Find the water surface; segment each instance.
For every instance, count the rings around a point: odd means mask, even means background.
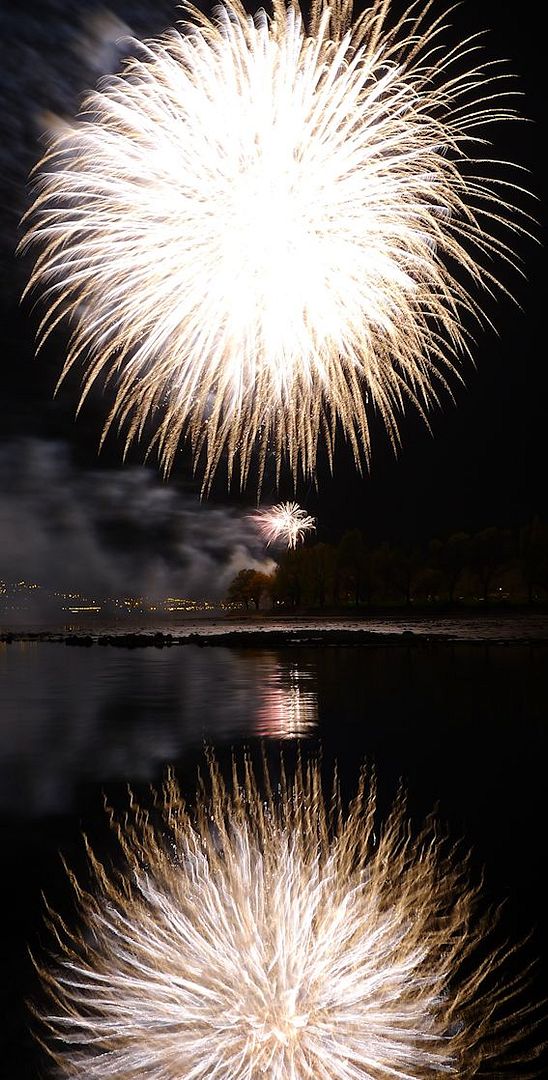
[[[182,646],[169,649],[69,648],[61,644],[21,643],[0,646],[0,820],[8,912],[2,942],[8,1040],[3,1060],[11,1080],[35,1076],[40,1058],[27,1035],[22,1000],[33,988],[33,976],[25,952],[26,943],[41,948],[41,889],[60,907],[68,901],[59,849],[73,864],[81,860],[81,828],[98,844],[104,843],[102,792],[122,804],[128,781],[140,793],[149,782],[160,781],[170,765],[190,795],[206,741],[223,761],[243,746],[264,746],[275,769],[281,748],[290,764],[298,744],[304,752],[321,749],[326,776],[337,759],[344,793],[352,791],[363,759],[377,767],[381,810],[388,808],[402,777],[408,790],[410,815],[420,821],[435,805],[451,836],[473,847],[473,868],[484,868],[486,896],[506,900],[506,930],[514,938],[536,925],[535,950],[540,955],[536,988],[548,990],[544,874],[547,820],[548,646],[541,644],[438,644],[426,641],[412,645],[265,649]]]

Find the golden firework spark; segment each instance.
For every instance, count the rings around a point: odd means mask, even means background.
[[[337,790],[326,805],[317,765],[298,766],[292,782],[283,774],[274,794],[267,770],[260,786],[247,760],[239,771],[235,764],[229,791],[214,764],[195,808],[187,809],[173,780],[168,781],[162,796],[163,824],[159,829],[134,802],[121,824],[114,821],[125,862],[120,873],[105,869],[88,848],[95,889],[87,892],[73,878],[83,929],[73,932],[57,915],[50,915],[59,954],[55,965],[41,972],[52,1003],[43,1018],[49,1029],[52,1052],[65,1075],[104,1080],[115,1078],[210,1080],[391,1080],[437,1080],[444,1074],[464,1080],[495,1073],[509,1047],[524,1034],[532,1011],[519,1003],[523,981],[500,968],[505,953],[485,947],[493,926],[492,912],[478,917],[476,891],[470,884],[466,867],[437,835],[431,821],[413,839],[401,797],[381,828],[376,825],[375,790],[366,777],[345,816]]]
[[[286,544],[288,548],[295,548],[298,542],[302,541],[307,533],[315,530],[315,518],[309,515],[295,502],[285,502],[270,507],[256,510],[253,516],[267,545],[281,541]]]
[[[521,231],[512,202],[516,188],[493,165],[485,148],[487,126],[514,116],[505,68],[484,61],[479,36],[452,46],[446,13],[435,16],[431,3],[413,3],[401,19],[391,17],[389,0],[377,0],[353,22],[351,0],[317,0],[306,23],[296,1],[274,0],[273,14],[250,16],[236,0],[218,8],[212,20],[190,7],[189,22],[144,45],[123,71],[89,96],[77,121],[52,131],[51,146],[38,167],[36,195],[24,244],[40,249],[28,288],[41,287],[47,309],[38,337],[41,342],[65,316],[74,328],[63,374],[81,360],[85,366],[82,401],[99,376],[115,383],[115,401],[104,431],[119,423],[130,444],[152,426],[152,442],[167,473],[183,436],[191,437],[195,462],[204,460],[204,490],[225,452],[230,476],[237,460],[243,486],[256,448],[260,483],[268,447],[297,475],[314,476],[320,432],[332,460],[336,426],[340,424],[359,464],[370,459],[370,438],[365,399],[381,414],[394,446],[405,401],[412,401],[424,415],[467,349],[470,317],[483,318],[474,292],[497,286],[491,268],[495,256],[512,263],[512,234]]]

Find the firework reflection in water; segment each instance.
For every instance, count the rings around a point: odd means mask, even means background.
[[[237,0],[218,7],[212,20],[193,7],[183,27],[138,47],[140,55],[88,97],[78,120],[51,131],[51,145],[37,169],[37,189],[24,242],[39,251],[28,288],[41,290],[46,308],[40,342],[65,318],[74,330],[63,374],[77,362],[86,365],[82,400],[99,376],[115,382],[115,401],[106,425],[124,426],[128,445],[148,429],[166,472],[171,468],[181,437],[190,436],[195,459],[205,459],[204,486],[206,490],[225,451],[230,475],[237,460],[244,485],[256,446],[260,481],[270,445],[295,475],[314,476],[320,431],[332,459],[336,426],[340,423],[358,464],[369,461],[370,443],[366,398],[383,419],[394,446],[405,402],[412,402],[424,415],[470,348],[469,327],[483,316],[474,294],[498,289],[493,265],[514,262],[515,234],[520,232],[519,189],[488,143],[494,124],[515,117],[506,67],[484,60],[482,34],[452,45],[448,12],[435,15],[431,3],[411,5],[403,18],[391,13],[388,0],[376,0],[354,21],[351,1],[315,3],[306,21],[295,0],[274,0],[271,19],[261,9],[252,18]]]
[[[255,733],[261,737],[284,739],[300,739],[309,737],[315,733],[318,723],[318,703],[317,690],[313,673],[305,667],[293,662],[282,665],[278,660],[259,687],[255,725]]]
[[[513,1062],[532,1013],[524,1001],[525,976],[516,976],[511,949],[490,947],[494,912],[479,913],[477,891],[470,883],[467,865],[437,832],[432,820],[413,836],[401,795],[383,825],[377,822],[372,777],[363,776],[355,799],[345,813],[336,786],[326,801],[317,764],[298,764],[292,780],[283,772],[273,791],[267,768],[259,785],[246,758],[226,786],[213,762],[194,807],[186,807],[175,782],[169,778],[155,806],[161,825],[133,802],[123,820],[112,819],[126,863],[121,872],[105,868],[88,849],[94,887],[86,890],[73,879],[82,928],[74,932],[55,914],[48,915],[56,938],[56,960],[41,972],[51,1003],[43,1015],[52,1052],[64,1075],[93,1079],[183,1077],[199,1080],[247,1080],[264,1075],[271,1080],[390,1080],[438,1080],[442,1074],[466,1080],[495,1073],[507,1056]]]

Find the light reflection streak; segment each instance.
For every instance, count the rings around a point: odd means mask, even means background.
[[[258,735],[281,739],[298,739],[310,737],[314,733],[318,723],[318,702],[316,685],[311,671],[292,662],[287,666],[278,662],[265,682],[260,692],[261,699],[257,712],[255,730]]]

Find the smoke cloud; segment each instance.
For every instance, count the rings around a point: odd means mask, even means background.
[[[269,572],[274,564],[265,557],[264,545],[248,512],[199,502],[172,483],[163,483],[152,469],[127,467],[122,470],[84,471],[76,467],[65,444],[36,439],[21,439],[0,446],[0,577],[5,581],[31,580],[52,590],[75,590],[87,595],[145,595],[155,599],[171,595],[218,600],[225,595],[228,584],[239,570],[247,566]]]

